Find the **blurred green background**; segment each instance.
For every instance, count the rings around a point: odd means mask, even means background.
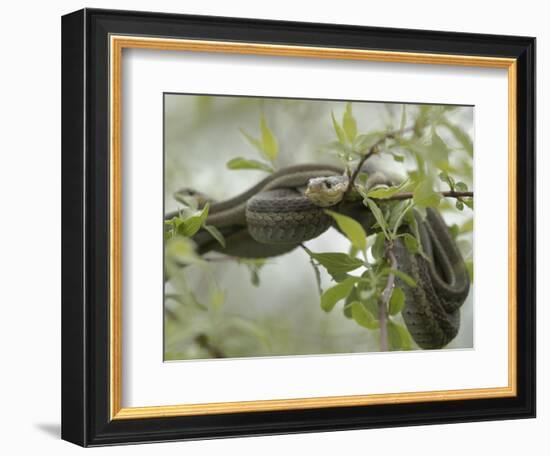
[[[322,354],[378,351],[378,331],[369,331],[343,316],[340,303],[330,314],[321,311],[316,279],[307,254],[299,248],[285,255],[267,259],[264,265],[219,259],[208,263],[208,268],[189,266],[165,285],[165,361],[204,358]],[[228,170],[225,163],[238,156],[258,160],[258,154],[240,131],[259,137],[259,119],[264,116],[279,145],[276,168],[307,162],[342,164],[335,152],[326,146],[336,139],[330,113],[341,119],[346,102],[329,101],[165,94],[165,212],[179,209],[173,193],[183,187],[194,188],[219,201],[237,195],[266,176],[265,172],[253,170]],[[473,107],[434,107],[454,129],[439,124],[433,127],[449,148],[450,174],[473,188],[472,159],[461,147],[460,131],[473,137]],[[353,110],[359,132],[399,128],[404,105],[391,103],[353,102]],[[462,308],[461,331],[447,348],[473,348],[473,304],[472,291]],[[312,251],[349,251],[349,242],[333,228],[318,238],[306,243]],[[388,153],[372,159],[382,169],[406,177],[408,171],[414,171],[417,162],[405,154],[405,162],[395,162]],[[449,225],[469,226],[474,213],[469,207],[460,212],[446,199],[440,207]],[[472,260],[472,227],[458,236],[458,243],[466,260]],[[406,105],[407,118],[413,120],[420,111],[419,105]],[[330,277],[322,270],[321,282],[324,288],[330,285]],[[449,189],[435,179],[442,189]]]

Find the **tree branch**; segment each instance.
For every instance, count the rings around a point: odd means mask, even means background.
[[[394,139],[395,137],[414,130],[414,127],[410,127],[404,129],[388,132],[372,145],[368,150],[361,158],[357,166],[354,170],[350,178],[350,183],[348,188],[348,192],[354,187],[355,181],[360,172],[365,162],[373,155],[378,151],[378,147],[384,142],[388,139]]]
[[[471,191],[457,192],[459,191],[444,191],[438,193],[444,197],[450,197],[459,199],[466,197],[473,197],[474,193]],[[410,199],[414,197],[413,192],[404,192],[402,193],[398,193],[386,198],[370,198],[376,200],[401,200]]]

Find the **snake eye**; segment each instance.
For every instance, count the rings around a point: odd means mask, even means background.
[[[327,189],[331,189],[332,187],[332,183],[331,185],[330,181],[327,181],[325,184],[325,185]]]

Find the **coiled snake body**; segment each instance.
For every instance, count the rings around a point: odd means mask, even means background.
[[[403,318],[415,342],[421,347],[426,349],[443,347],[455,338],[460,327],[460,308],[468,295],[470,287],[469,276],[462,257],[443,219],[437,210],[428,207],[426,219],[422,220],[417,210],[415,213],[421,244],[425,257],[420,254],[410,254],[401,239],[394,241],[393,250],[400,270],[412,277],[417,283],[416,287],[409,286],[398,276],[396,282],[404,290],[406,303],[402,313]]]
[[[308,164],[284,168],[270,175],[247,191],[226,201],[211,204],[206,224],[214,225],[224,234],[227,245],[223,250],[207,231],[201,230],[193,237],[200,251],[217,250],[230,255],[245,257],[270,257],[291,251],[304,241],[317,237],[332,225],[332,219],[323,210],[324,206],[350,214],[350,206],[368,232],[372,232],[373,218],[361,202],[340,201],[348,188],[341,168],[328,165]],[[405,292],[405,305],[402,315],[412,337],[421,348],[430,349],[443,347],[456,337],[460,326],[460,308],[469,293],[470,281],[463,259],[443,219],[437,210],[428,208],[425,220],[414,210],[423,254],[411,254],[399,237],[392,247],[399,269],[414,279],[416,286],[412,288],[397,276],[396,282]],[[178,213],[170,213],[165,218],[171,218]]]

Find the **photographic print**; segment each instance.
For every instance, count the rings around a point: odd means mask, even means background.
[[[535,38],[142,12],[83,9],[62,17],[62,184],[62,439],[84,446],[374,428],[534,417],[536,397]]]
[[[201,359],[473,348],[473,106],[463,106],[201,95],[168,93],[164,94],[165,185],[164,243],[165,247],[164,342],[166,361]]]

